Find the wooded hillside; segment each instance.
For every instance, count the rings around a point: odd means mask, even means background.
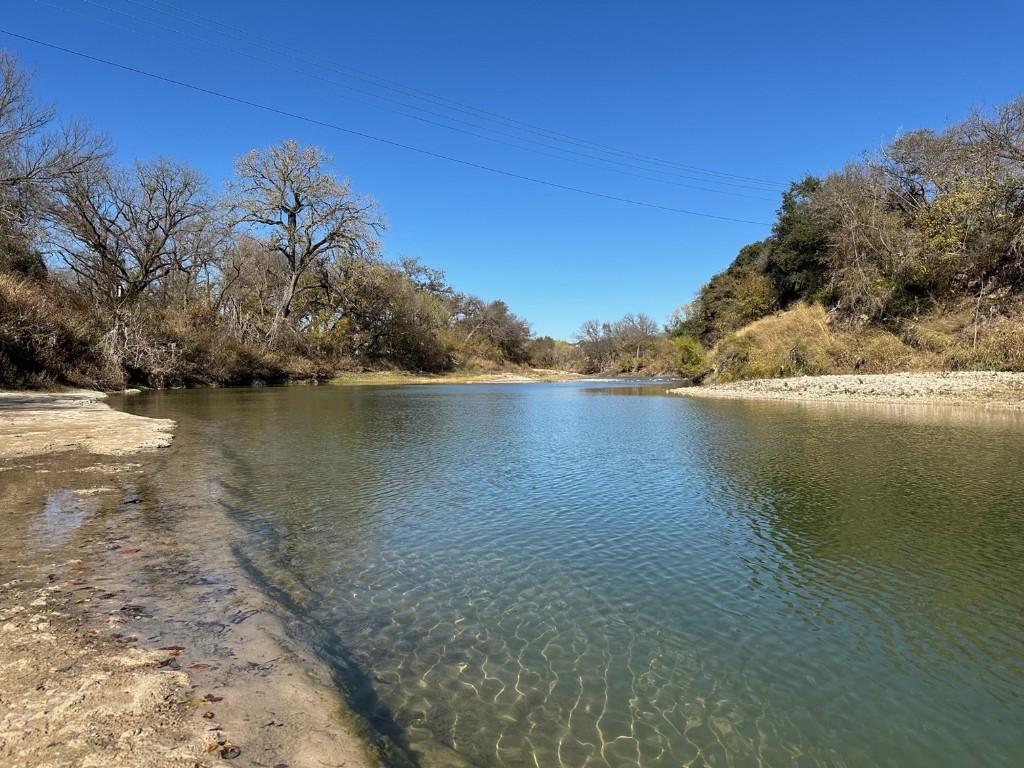
[[[922,129],[902,135],[886,147],[822,178],[810,177],[793,184],[784,196],[770,238],[744,247],[730,266],[702,288],[695,300],[680,311],[669,329],[674,336],[694,338],[716,353],[713,372],[725,378],[831,372],[921,369],[1024,369],[1024,95],[990,113],[979,111],[940,133]],[[736,333],[755,320],[760,322],[748,332]],[[784,318],[780,313],[798,309],[797,314]]]

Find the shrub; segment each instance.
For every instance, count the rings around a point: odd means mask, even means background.
[[[676,353],[676,367],[682,376],[692,379],[700,379],[709,372],[707,356],[703,347],[696,339],[688,336],[680,336],[672,340]]]

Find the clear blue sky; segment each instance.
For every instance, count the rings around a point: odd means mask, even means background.
[[[230,175],[233,156],[289,138],[326,147],[336,158],[336,171],[379,200],[390,224],[384,243],[389,257],[414,256],[445,271],[454,287],[489,300],[502,298],[540,334],[569,338],[585,319],[613,320],[628,312],[646,312],[661,322],[733,258],[740,246],[768,235],[780,189],[729,178],[660,165],[638,170],[606,162],[643,163],[504,126],[349,78],[338,67],[348,67],[556,133],[681,165],[784,184],[808,173],[822,174],[892,139],[901,130],[942,127],[965,116],[972,106],[1002,104],[1024,90],[1024,5],[1018,2],[930,3],[607,2],[603,0],[268,2],[261,0],[19,0],[4,3],[0,26],[16,33],[450,157],[597,193],[760,224],[706,218],[597,198],[488,172],[233,103],[0,35],[0,43],[37,72],[36,91],[68,114],[80,114],[111,135],[123,161],[165,154],[194,163],[218,186]],[[515,135],[496,139],[558,156],[546,156],[445,129],[370,104],[485,134],[450,118]],[[345,85],[447,115],[439,118],[344,89]],[[684,184],[753,196],[759,200],[688,188]],[[230,25],[236,32],[187,15],[186,11]],[[293,58],[308,53],[328,61]],[[604,159],[569,155],[567,149]]]

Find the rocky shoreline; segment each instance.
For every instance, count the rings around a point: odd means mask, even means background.
[[[942,405],[966,405],[1000,409],[1024,410],[1024,373],[986,372],[947,372],[943,373],[910,373],[863,375],[831,375],[743,381],[673,389],[668,392],[686,397],[781,401]]]

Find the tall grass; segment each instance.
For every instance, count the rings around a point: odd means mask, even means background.
[[[96,312],[77,294],[59,285],[42,282],[29,278],[0,273],[0,388],[45,388],[57,385],[68,385],[111,389],[124,384],[122,369],[104,352],[102,322]]]
[[[892,328],[872,326],[854,330],[834,330],[822,305],[798,304],[789,310],[754,322],[721,340],[710,356],[713,372],[709,380],[724,382],[742,379],[849,373],[882,373],[954,370],[985,370],[1024,371],[1024,312],[991,313],[983,317],[969,303],[904,322]]]

